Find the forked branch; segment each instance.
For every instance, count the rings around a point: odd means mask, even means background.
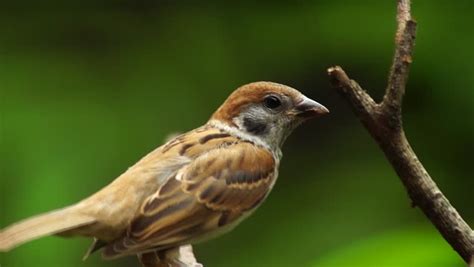
[[[397,17],[397,30],[395,38],[396,47],[385,94],[381,103],[376,103],[358,83],[350,79],[341,67],[337,66],[328,69],[328,74],[334,88],[349,102],[357,116],[383,151],[403,183],[413,204],[419,207],[450,245],[469,264],[474,256],[474,232],[450,203],[437,186],[419,160],[408,142],[403,129],[401,111],[401,107],[410,65],[412,61],[412,54],[416,32],[416,22],[411,18],[410,5],[410,0],[398,0]]]

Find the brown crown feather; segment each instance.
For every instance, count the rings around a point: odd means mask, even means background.
[[[264,97],[272,93],[280,95],[286,95],[293,99],[295,102],[301,97],[301,93],[295,89],[288,86],[272,82],[261,81],[247,84],[240,87],[233,92],[210,118],[233,124],[232,119],[236,117],[240,113],[243,108],[252,103],[258,103],[263,101]]]

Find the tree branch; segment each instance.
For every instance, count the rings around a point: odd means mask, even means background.
[[[393,116],[389,118],[389,126],[398,129],[402,127],[401,110],[401,105],[405,91],[405,87],[408,77],[409,67],[412,61],[412,53],[415,41],[416,29],[416,22],[411,19],[410,8],[410,0],[399,0],[397,10],[397,29],[395,39],[396,48],[395,49],[393,61],[388,80],[388,84],[384,98],[381,104],[384,113]]]
[[[333,86],[352,107],[354,112],[372,136],[377,142],[403,183],[413,204],[421,209],[445,239],[464,260],[469,263],[474,256],[474,232],[442,193],[423,166],[408,142],[403,129],[401,111],[401,107],[410,65],[412,61],[412,54],[416,32],[416,22],[411,19],[410,6],[410,0],[398,0],[397,17],[397,30],[395,38],[396,47],[385,94],[381,103],[377,104],[356,82],[350,79],[340,66],[328,68],[328,74]]]
[[[182,246],[162,251],[154,251],[145,253],[138,255],[138,258],[143,267],[203,267],[203,264],[198,263],[194,255],[193,250],[191,245],[184,245]]]

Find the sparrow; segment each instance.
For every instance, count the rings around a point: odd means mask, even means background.
[[[294,89],[285,85],[269,82],[255,82],[240,87],[231,94],[204,125],[174,138],[145,156],[107,186],[85,199],[73,205],[32,217],[9,226],[0,231],[0,251],[6,252],[28,241],[50,235],[91,237],[95,240],[86,255],[101,249],[103,258],[113,259],[129,255],[139,255],[143,261],[153,252],[152,256],[187,245],[203,241],[229,231],[256,210],[266,198],[272,189],[278,176],[278,169],[282,155],[281,146],[293,130],[304,121],[328,113],[328,109]]]

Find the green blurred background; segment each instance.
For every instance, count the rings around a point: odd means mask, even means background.
[[[268,80],[291,85],[327,106],[332,111],[329,116],[310,122],[296,130],[285,145],[279,180],[267,201],[258,211],[231,233],[195,247],[197,258],[207,266],[304,266],[313,267],[352,266],[464,266],[460,259],[418,209],[413,209],[402,185],[381,152],[351,112],[347,104],[330,88],[326,74],[326,67],[339,63],[377,99],[382,95],[392,55],[395,24],[395,1],[267,1],[149,1],[145,0],[89,1],[50,1],[2,2],[0,10],[0,102],[1,120],[0,167],[0,227],[32,215],[76,202],[107,184],[145,154],[161,144],[166,135],[195,128],[203,123],[233,89],[251,81]],[[420,159],[452,203],[470,224],[474,225],[474,185],[472,165],[474,126],[474,34],[474,1],[414,0],[413,13],[419,24],[416,49],[404,105],[405,131]],[[139,266],[134,257],[104,263],[97,254],[83,263],[80,259],[91,241],[80,238],[66,240],[56,237],[49,237],[28,244],[0,256],[1,267],[44,266]]]

